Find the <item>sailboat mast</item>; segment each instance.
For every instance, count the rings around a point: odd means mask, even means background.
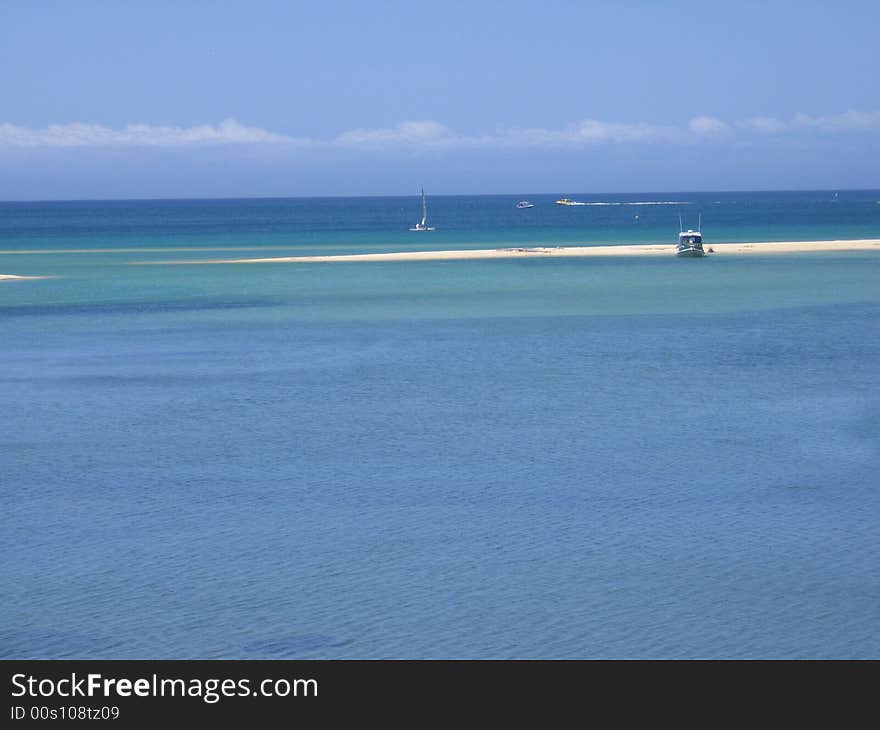
[[[423,214],[421,223],[422,227],[426,225],[426,200],[424,190],[421,190],[422,196],[422,200]]]

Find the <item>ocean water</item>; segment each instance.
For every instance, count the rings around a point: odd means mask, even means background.
[[[674,241],[680,213],[692,228],[701,214],[706,242],[880,237],[880,192],[572,195],[577,200],[622,204],[561,208],[548,196],[429,197],[430,234],[407,232],[420,215],[418,198],[0,203],[0,273],[48,277],[0,283],[0,648],[1,658],[484,658],[879,657],[880,648],[880,257],[870,252],[673,258],[553,259],[254,265],[132,265],[147,262],[312,253]],[[515,210],[519,198],[535,201],[534,210]]]

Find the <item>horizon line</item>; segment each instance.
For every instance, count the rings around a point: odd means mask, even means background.
[[[405,194],[302,195],[213,196],[131,197],[109,198],[100,197],[90,198],[41,198],[1,199],[0,204],[41,203],[59,203],[175,202],[204,201],[282,200],[300,200],[367,198],[402,198],[419,197],[420,193]],[[880,192],[880,187],[874,188],[813,188],[741,188],[721,190],[651,190],[629,191],[620,190],[567,192],[557,191],[540,191],[509,193],[445,193],[429,194],[433,198],[474,197],[506,197],[558,195],[588,195],[597,196],[620,195],[680,195],[684,194],[693,195],[752,193],[862,192]]]

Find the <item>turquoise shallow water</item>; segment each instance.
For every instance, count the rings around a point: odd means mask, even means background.
[[[0,284],[0,468],[1,657],[876,657],[880,652],[880,497],[876,475],[880,466],[880,258],[865,253],[668,259],[576,259],[249,266],[131,266],[130,261],[194,255],[167,249],[230,247],[243,251],[395,250],[498,243],[669,241],[680,210],[663,206],[596,206],[598,221],[586,222],[532,197],[544,219],[532,229],[509,211],[516,199],[428,199],[441,235],[420,243],[395,228],[412,223],[413,199],[2,204],[0,239],[0,253],[0,272],[56,277]],[[644,196],[645,200],[682,200],[718,225],[713,241],[880,237],[880,194],[842,192],[834,203],[832,193]],[[657,218],[645,231],[625,232],[633,214],[626,208],[647,209]],[[708,200],[725,200],[728,219],[707,212]],[[122,252],[72,253],[83,248],[115,248]]]

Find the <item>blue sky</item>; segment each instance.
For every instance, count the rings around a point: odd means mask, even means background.
[[[604,3],[430,2],[337,3],[253,2],[55,2],[1,0],[0,21],[0,199],[406,194],[423,186],[433,193],[581,192],[880,187],[880,108],[876,35],[880,22],[880,2],[628,2]]]

